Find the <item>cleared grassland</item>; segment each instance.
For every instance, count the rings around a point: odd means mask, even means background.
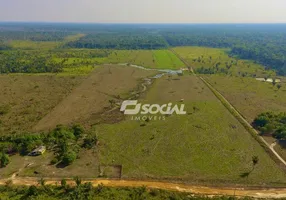
[[[10,44],[12,48],[16,49],[29,50],[47,50],[56,48],[60,46],[62,44],[58,42],[52,42],[48,41],[40,42],[25,40],[14,40],[9,43]]]
[[[68,50],[64,50],[67,54],[71,54],[65,63],[71,65],[78,65],[86,63],[95,64],[104,64],[113,63],[111,64],[126,63],[133,64],[149,68],[168,69],[179,69],[185,66],[184,65],[177,56],[172,53],[171,51],[167,50],[98,50],[100,49],[86,50],[87,49],[79,50],[72,49]],[[55,55],[53,59],[59,62],[64,58],[60,58]],[[90,53],[94,53],[100,56],[86,57]]]
[[[258,81],[254,78],[250,78],[246,77],[245,78],[239,77],[226,76],[216,75],[206,75],[203,77],[210,82],[219,92],[225,96],[227,100],[235,106],[247,120],[248,122],[252,122],[257,115],[263,112],[269,111],[280,112],[286,111],[286,87],[285,82],[279,83],[282,87],[279,89],[271,83]]]
[[[285,79],[283,78],[281,83],[278,84],[282,86],[280,89],[277,88],[278,82],[275,86],[271,83],[258,81],[253,78],[243,78],[226,76],[214,75],[209,76],[204,76],[220,93],[224,95],[227,100],[239,110],[239,111],[250,124],[253,121],[255,117],[264,112],[272,111],[275,112],[286,112],[286,88]],[[284,142],[279,142],[275,147],[275,149],[282,158],[286,159],[286,152],[285,148],[286,146]],[[271,145],[275,140],[272,136],[264,136],[264,139]]]
[[[42,74],[41,76],[35,75],[11,74],[9,75],[0,75],[0,105],[7,108],[7,113],[0,116],[0,133],[10,133],[16,131],[30,131],[32,127],[54,108],[55,106],[71,92],[73,88],[79,84],[85,77],[61,76]]]
[[[59,42],[55,41],[40,41],[22,40],[13,40],[9,42],[9,44],[12,48],[16,49],[25,50],[50,50],[61,47],[62,46],[67,42],[73,41],[78,39],[84,36],[84,34],[74,34],[76,35],[71,35],[66,37],[63,41]]]
[[[177,77],[170,78],[165,77],[156,81],[140,102],[161,104],[170,102],[177,103],[183,98],[186,106],[187,115],[178,116],[178,115],[167,116],[165,121],[132,121],[130,117],[119,123],[111,125],[105,124],[101,124],[94,127],[99,139],[99,155],[100,163],[106,165],[122,165],[123,169],[122,178],[165,179],[175,179],[187,182],[220,183],[228,184],[237,183],[244,183],[257,185],[270,184],[286,184],[285,175],[270,158],[263,149],[231,114],[225,108],[216,98],[206,86],[196,76],[184,76],[179,78]],[[259,156],[259,163],[251,173],[252,163],[251,158],[255,155]],[[243,178],[243,174],[250,172],[248,178]]]
[[[96,68],[82,84],[73,90],[71,94],[64,99],[46,116],[34,127],[34,131],[46,130],[54,128],[57,124],[69,124],[79,122],[86,124],[96,123],[97,118],[101,118],[99,114],[111,106],[110,100],[116,101],[120,102],[122,98],[125,98],[131,95],[133,90],[136,90],[141,80],[145,77],[151,76],[156,74],[156,72],[143,70],[135,68],[112,65],[107,65]],[[113,120],[117,121],[115,115]]]
[[[66,178],[77,176],[84,178],[94,178],[98,177],[99,173],[99,165],[96,151],[90,150],[81,150],[78,155],[78,159],[71,165],[64,168],[59,167],[50,164],[51,160],[55,157],[54,153],[50,152],[45,153],[41,156],[36,157],[26,156],[14,155],[10,157],[11,163],[6,167],[0,169],[0,178],[8,178],[17,173],[19,177],[40,177],[38,178],[44,177],[57,178],[61,177]]]
[[[168,50],[117,50],[113,52],[112,53],[112,54],[108,56],[107,61],[114,63],[129,63],[151,68],[166,69],[179,69],[185,65],[170,51]]]
[[[193,69],[197,69],[201,67],[208,68],[213,68],[217,65],[219,70],[226,70],[230,74],[236,76],[238,75],[253,76],[255,75],[259,77],[270,76],[274,76],[276,72],[270,71],[266,71],[262,65],[256,64],[252,61],[238,59],[234,57],[230,57],[227,53],[228,49],[211,48],[205,47],[201,47],[190,46],[186,47],[177,47],[172,49],[185,60]]]

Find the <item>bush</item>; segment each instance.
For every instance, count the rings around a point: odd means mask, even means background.
[[[73,151],[72,152],[71,150],[67,152],[63,155],[62,162],[64,165],[69,165],[73,163],[76,159],[77,158],[77,154]]]
[[[80,125],[75,125],[72,127],[74,135],[76,138],[80,138],[81,136],[84,132],[84,128]]]
[[[3,153],[1,153],[0,156],[0,163],[1,161],[0,166],[1,168],[6,167],[10,162],[9,156],[7,154]]]
[[[89,149],[90,149],[95,145],[97,141],[97,137],[96,136],[88,135],[85,139],[84,137],[83,147]]]

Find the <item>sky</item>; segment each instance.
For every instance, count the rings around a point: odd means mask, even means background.
[[[286,23],[286,0],[0,0],[0,21],[21,21],[44,22],[75,22],[98,23]]]

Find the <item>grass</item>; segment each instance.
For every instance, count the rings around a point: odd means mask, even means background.
[[[10,46],[15,49],[26,50],[50,50],[55,49],[62,46],[64,43],[77,40],[82,37],[86,35],[83,34],[74,34],[76,35],[71,35],[66,37],[63,42],[51,41],[40,41],[22,40],[13,40],[9,42]]]
[[[58,42],[52,42],[48,41],[40,42],[25,40],[14,40],[10,42],[10,44],[14,49],[27,50],[48,50],[56,48],[60,46],[60,43]]]
[[[264,112],[272,111],[277,113],[282,112],[286,112],[286,92],[284,78],[282,78],[282,83],[278,83],[282,86],[279,90],[276,85],[271,84],[273,83],[263,82],[259,81],[253,78],[248,78],[214,75],[204,76],[212,85],[214,87],[236,108],[239,110],[239,111],[249,123],[252,123],[255,117]],[[278,144],[275,148],[278,153],[282,158],[286,159],[286,154],[285,145],[280,145]],[[267,136],[263,138],[270,144],[274,143],[273,138],[270,141]]]
[[[234,57],[230,57],[227,53],[228,49],[211,48],[205,47],[201,47],[190,46],[186,47],[177,47],[172,49],[181,56],[193,69],[197,69],[201,67],[208,68],[214,68],[217,63],[220,70],[226,70],[230,75],[237,76],[253,76],[264,77],[276,75],[274,71],[266,71],[263,66],[257,64],[252,61],[238,59]],[[228,70],[227,65],[231,66]]]
[[[1,114],[0,134],[7,134],[16,131],[30,131],[35,124],[43,117],[47,114],[63,99],[71,92],[73,88],[79,84],[84,78],[79,76],[70,76],[42,75],[41,76],[28,74],[22,75],[14,74],[12,75],[0,75],[0,90],[1,94],[0,101],[0,106],[4,106],[4,108],[9,108],[8,112],[6,111],[2,116]]]
[[[263,184],[286,184],[285,175],[270,158],[264,150],[236,119],[232,116],[203,83],[197,78],[193,76],[184,76],[179,79],[175,78],[171,80],[167,78],[161,80],[157,80],[141,102],[145,103],[159,103],[161,104],[171,102],[175,103],[179,101],[183,98],[188,115],[166,117],[166,120],[161,120],[145,122],[139,121],[133,121],[129,118],[120,123],[111,125],[103,124],[95,127],[100,143],[99,149],[100,153],[100,162],[103,164],[117,164],[123,166],[123,178],[132,178],[177,179],[187,182],[222,183],[226,184],[236,183],[260,185]],[[252,163],[251,158],[255,155],[259,156],[259,162],[254,171],[251,172],[248,178],[242,178],[242,174],[249,172],[252,168]],[[144,123],[147,126],[140,126]]]
[[[108,55],[107,61],[114,63],[127,63],[134,64],[150,68],[167,69],[179,69],[185,65],[170,51],[168,50],[115,50],[109,57]]]
[[[225,96],[228,101],[233,104],[248,121],[252,122],[255,117],[262,112],[271,111],[277,112],[286,111],[286,86],[284,82],[279,84],[283,86],[279,89],[271,83],[264,82],[258,81],[254,78],[244,77],[239,77],[216,75],[205,75],[204,77],[221,93]]]
[[[87,75],[93,71],[96,67],[90,66],[81,66],[77,67],[68,67],[63,69],[63,72],[58,73],[58,76],[62,76],[66,75],[70,76],[74,76]]]

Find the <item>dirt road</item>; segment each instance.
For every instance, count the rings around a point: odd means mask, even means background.
[[[262,198],[268,199],[271,198],[286,198],[286,188],[256,189],[237,188],[217,187],[209,187],[189,185],[176,183],[156,182],[149,181],[125,180],[117,180],[97,179],[85,181],[82,182],[91,182],[95,186],[102,184],[106,186],[113,187],[140,187],[144,186],[148,188],[153,188],[173,191],[186,192],[201,195],[211,195],[209,196],[218,195],[222,195],[242,197],[249,196],[247,197]],[[16,178],[12,180],[14,185],[28,185],[26,186],[34,185],[38,185],[38,179],[34,178]],[[60,180],[50,180],[46,179],[46,184],[53,185],[60,185]],[[3,185],[7,182],[7,179],[0,180],[0,184]],[[66,182],[71,185],[74,185],[74,183],[71,179]]]

